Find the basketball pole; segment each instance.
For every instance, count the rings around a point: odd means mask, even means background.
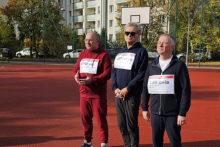
[[[142,40],[142,34],[140,34],[139,41],[140,39],[140,44]],[[141,7],[141,0],[139,0],[139,7]],[[142,26],[141,25],[141,30],[142,30]],[[142,31],[141,31],[141,32],[142,32]]]

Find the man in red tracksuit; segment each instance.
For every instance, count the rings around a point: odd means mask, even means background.
[[[98,34],[94,32],[91,32],[86,35],[85,44],[87,49],[81,52],[73,70],[73,76],[75,80],[79,85],[80,97],[80,103],[81,117],[83,126],[84,136],[84,142],[80,147],[92,147],[91,139],[92,139],[93,124],[92,120],[94,114],[98,122],[99,134],[99,138],[101,143],[101,147],[107,147],[108,137],[108,126],[106,117],[107,115],[107,80],[109,80],[111,76],[112,65],[110,56],[99,43],[99,38]]]

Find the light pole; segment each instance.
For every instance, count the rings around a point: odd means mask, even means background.
[[[187,40],[187,46],[186,59],[186,67],[188,65],[188,61],[189,51],[189,33],[190,23],[190,19],[193,14],[193,12],[191,11],[187,11],[188,17],[188,27]]]
[[[43,33],[42,31],[43,39],[43,47],[42,45],[44,56],[44,64],[45,62],[45,54],[46,56],[45,51],[45,41],[44,43],[45,37],[45,20],[44,11],[45,7],[44,4],[44,0],[42,0],[42,14],[43,28]]]
[[[72,7],[72,20],[73,28],[72,32],[73,36],[72,35],[73,39],[72,46],[72,50],[73,52],[75,48],[74,47],[74,0],[73,0]]]

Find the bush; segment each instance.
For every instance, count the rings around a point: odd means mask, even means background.
[[[210,58],[214,61],[220,61],[220,51],[214,51],[211,56],[213,58]]]
[[[195,61],[195,57],[194,53],[191,53],[189,56],[189,61],[194,62]]]

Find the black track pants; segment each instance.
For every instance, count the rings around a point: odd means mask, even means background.
[[[138,121],[138,117],[140,102],[140,96],[135,97],[137,98],[131,99],[127,99],[123,100],[119,98],[116,98],[116,103],[117,121],[118,125],[120,132],[121,132],[124,143],[124,147],[138,147],[139,145],[139,132]]]

